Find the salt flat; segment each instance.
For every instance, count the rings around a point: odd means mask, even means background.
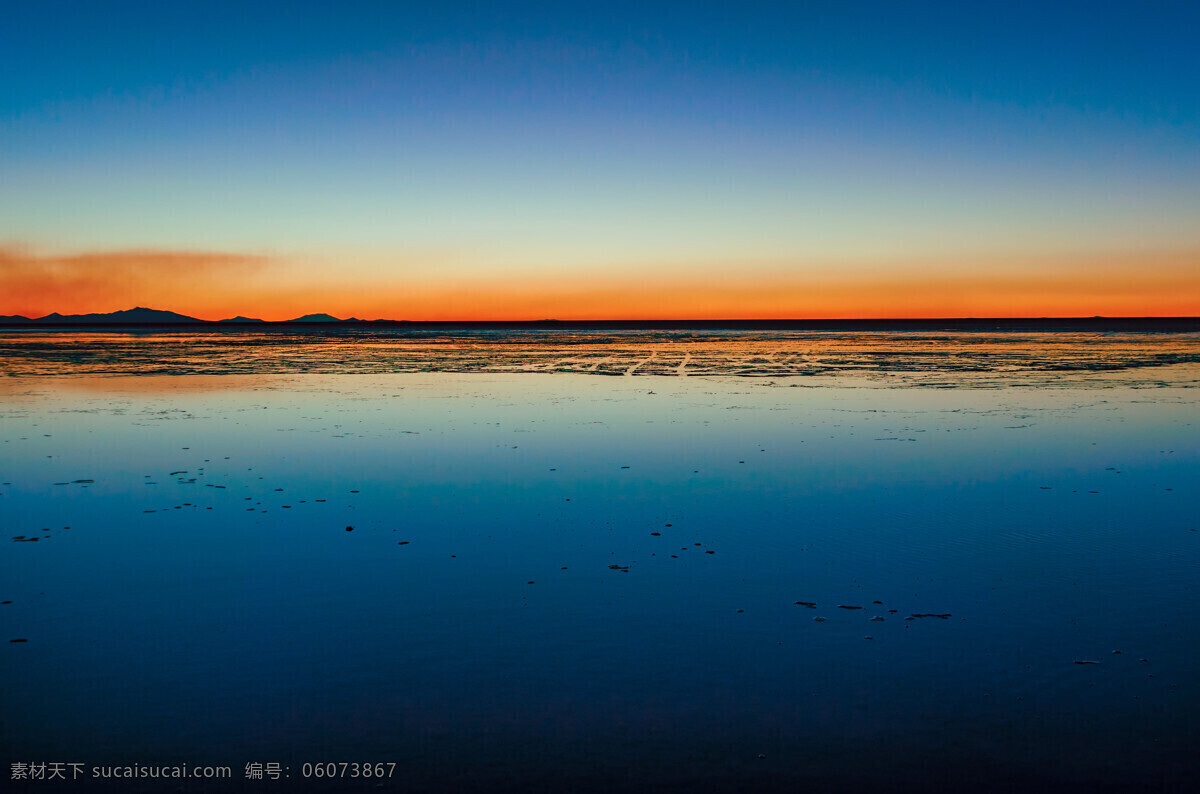
[[[1118,371],[1200,363],[1200,333],[873,332],[621,331],[546,332],[503,330],[398,331],[351,328],[326,332],[299,329],[252,332],[228,330],[0,332],[0,372],[17,376],[71,374],[202,374],[460,372],[574,372],[598,375],[641,375],[767,377],[818,376],[854,374],[870,376],[969,376],[976,382],[990,375],[1002,382],[1058,383],[1064,374]]]

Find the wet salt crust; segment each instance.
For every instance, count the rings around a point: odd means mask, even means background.
[[[11,377],[0,381],[0,506],[7,531],[0,568],[0,662],[4,678],[0,743],[10,761],[229,764],[239,779],[247,761],[290,764],[289,789],[352,790],[377,783],[296,780],[304,761],[396,761],[395,791],[755,791],[1190,791],[1196,776],[1198,527],[1196,487],[1200,456],[1195,368],[1178,365],[1069,375],[1050,386],[933,372],[901,377],[902,389],[883,375],[777,378],[476,374]],[[119,781],[121,791],[163,791],[159,781]],[[236,780],[223,788],[260,790],[267,782]],[[78,791],[102,790],[104,782],[77,781]],[[207,780],[179,790],[224,790]]]
[[[971,383],[1055,382],[1062,373],[1098,373],[1200,362],[1200,333],[1018,332],[606,331],[429,330],[411,331],[350,328],[326,333],[287,328],[269,331],[196,330],[88,331],[0,331],[0,372],[16,375],[83,374],[211,374],[461,372],[577,372],[598,375],[636,375],[780,377],[850,374],[887,376],[964,377]]]

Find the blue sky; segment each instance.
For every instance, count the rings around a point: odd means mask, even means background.
[[[325,294],[348,314],[435,315],[451,309],[480,316],[607,314],[622,305],[657,314],[874,314],[889,309],[879,290],[898,291],[897,313],[940,311],[929,284],[966,276],[945,313],[1042,313],[1049,293],[1061,294],[1062,311],[1090,313],[1200,313],[1180,296],[1200,252],[1200,50],[1193,43],[1200,7],[1185,3],[611,3],[590,7],[569,3],[51,3],[13,4],[0,37],[0,67],[7,76],[0,99],[0,237],[12,298],[0,311],[39,311],[81,284],[80,267],[120,251],[210,255],[213,261],[270,261],[235,277],[245,282],[246,306],[202,280],[190,284],[153,267],[118,271],[106,291],[89,277],[92,301],[164,300],[206,311],[255,312],[268,288],[279,311]],[[1136,274],[1161,269],[1161,292],[1087,293],[1095,260],[1130,284]],[[623,294],[628,300],[591,305],[583,294]],[[687,288],[674,299],[657,297],[669,284]],[[816,296],[810,285],[837,284]]]

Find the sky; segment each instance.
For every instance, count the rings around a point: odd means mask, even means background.
[[[306,314],[418,320],[1123,316],[1200,316],[1200,5],[1190,2],[623,2],[190,2],[76,2],[6,3],[0,34],[0,314],[87,313],[146,306],[213,320],[239,315],[279,320]]]

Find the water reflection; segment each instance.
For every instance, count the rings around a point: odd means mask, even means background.
[[[400,762],[410,788],[797,790],[1000,790],[1023,784],[1179,791],[1192,777],[1200,700],[1194,682],[1198,534],[1194,493],[1200,453],[1194,394],[1187,381],[1146,390],[1117,381],[1053,389],[896,389],[852,379],[835,388],[792,388],[766,379],[616,378],[435,373],[403,375],[8,379],[0,441],[0,500],[6,519],[0,616],[6,642],[3,745],[16,758],[213,762],[375,759]]]

